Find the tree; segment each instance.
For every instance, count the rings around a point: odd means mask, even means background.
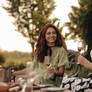
[[[88,55],[87,53],[88,56],[87,57],[91,56],[90,55],[89,53],[92,48],[92,1],[90,0],[79,0],[79,7],[72,6],[72,12],[69,13],[69,16],[70,22],[65,23],[65,26],[68,26],[69,30],[69,34],[67,35],[71,35],[71,38],[75,38],[73,37],[78,38],[79,38],[85,41],[86,45],[88,45],[88,51],[87,49]]]
[[[15,19],[14,25],[16,25],[17,29],[16,31],[21,32],[24,37],[28,37],[29,39],[29,43],[31,44],[32,50],[33,52],[34,50],[35,41],[37,40],[37,38],[39,33],[41,29],[45,24],[53,22],[51,23],[53,23],[57,21],[58,19],[56,18],[50,19],[50,14],[51,16],[52,12],[55,8],[54,1],[52,0],[7,0],[8,4],[8,5],[6,8],[4,5],[4,9],[6,9],[10,15],[14,17]]]

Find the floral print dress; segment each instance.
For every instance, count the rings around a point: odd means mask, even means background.
[[[92,79],[90,78],[82,78],[76,77],[72,77],[68,75],[67,75],[63,77],[62,82],[60,87],[63,89],[72,90],[74,92],[92,92]]]

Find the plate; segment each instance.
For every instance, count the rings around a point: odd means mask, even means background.
[[[50,87],[52,88],[46,88],[45,90],[48,92],[60,92],[64,90],[61,88],[56,88],[52,87],[54,88]]]
[[[36,89],[48,87],[52,87],[54,85],[52,84],[39,84],[41,85],[36,85],[32,87],[35,89]]]
[[[52,84],[43,84],[38,86],[42,87],[51,87],[55,85]]]

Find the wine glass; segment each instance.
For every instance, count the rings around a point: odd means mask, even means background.
[[[79,53],[81,53],[82,47],[82,42],[80,40],[78,44],[78,49]]]
[[[50,57],[49,56],[45,56],[44,61],[44,62],[48,67],[50,64]]]
[[[28,64],[27,67],[27,86],[31,87],[31,92],[33,92],[33,85],[38,76],[36,69],[34,67],[33,62],[29,62],[31,63],[26,63]]]
[[[47,66],[47,69],[50,68],[54,67],[50,64],[50,57],[49,56],[45,56],[45,57],[44,61]],[[50,74],[47,76],[49,76],[51,80],[56,80],[56,74]]]

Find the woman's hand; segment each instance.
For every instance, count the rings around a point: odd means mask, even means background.
[[[55,67],[49,66],[47,67],[48,73],[56,73],[56,71]]]
[[[48,73],[52,74],[51,73],[58,75],[62,75],[64,72],[62,65],[59,69],[60,70],[56,70],[56,68],[51,66],[49,66],[48,68],[47,66]]]

